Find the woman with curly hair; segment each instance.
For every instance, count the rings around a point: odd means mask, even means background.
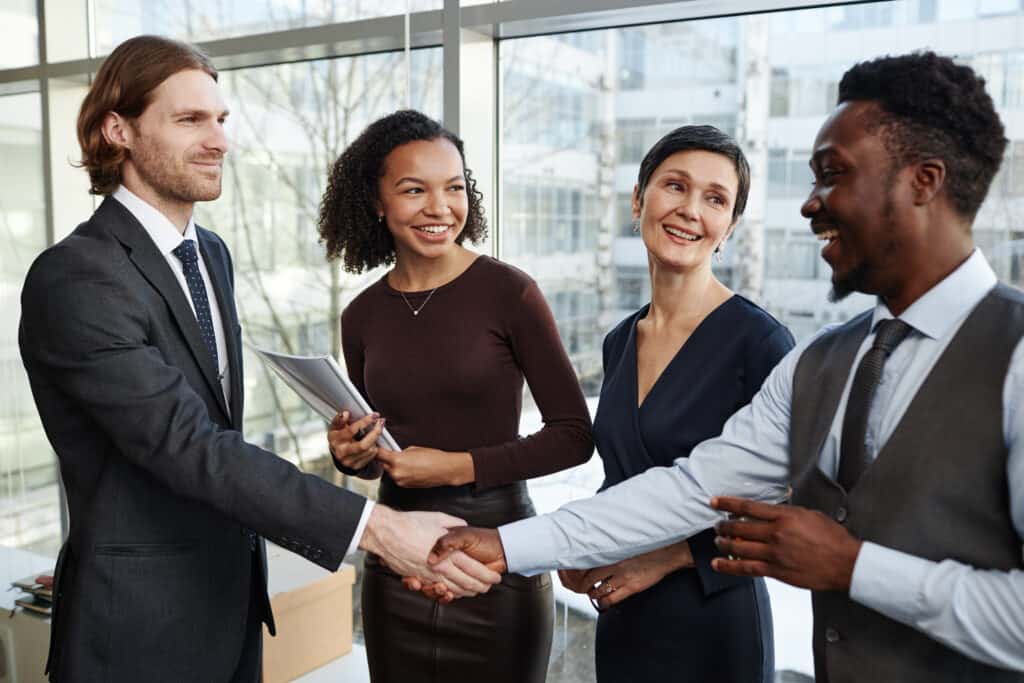
[[[535,514],[523,480],[581,464],[592,455],[590,418],[572,367],[561,344],[553,317],[535,282],[521,271],[461,246],[467,238],[475,244],[487,235],[480,194],[465,163],[462,140],[429,118],[416,111],[399,111],[374,122],[350,145],[334,165],[321,206],[319,230],[329,258],[342,258],[346,270],[359,273],[385,263],[393,268],[353,300],[341,315],[343,350],[350,378],[379,413],[351,423],[341,415],[332,423],[328,437],[334,459],[342,471],[364,477],[382,477],[378,500],[397,509],[445,511],[478,526],[492,527]],[[549,576],[507,575],[484,596],[443,605],[402,587],[402,579],[369,555],[363,580],[362,613],[371,678],[375,683],[465,680],[524,683],[544,681],[551,644],[553,607]],[[543,429],[523,439],[518,434],[524,377],[528,383],[544,421]],[[375,445],[385,424],[404,450],[395,453]]]

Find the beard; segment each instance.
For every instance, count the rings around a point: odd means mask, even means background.
[[[207,155],[186,154],[180,157],[163,148],[159,144],[145,138],[139,138],[144,143],[135,145],[131,152],[131,158],[140,178],[160,196],[176,202],[191,203],[217,199],[221,193],[221,174],[217,173],[215,177],[204,173],[189,164],[193,161],[210,161],[223,158],[219,154],[215,156]]]
[[[838,303],[854,292],[865,292],[865,284],[867,269],[865,265],[861,265],[840,277],[833,274],[832,283],[832,287],[828,295],[828,299],[830,303]]]
[[[880,264],[897,253],[896,236],[898,232],[894,219],[894,202],[892,189],[896,170],[890,168],[884,186],[889,188],[883,195],[880,220],[885,227],[886,239],[882,250],[873,251],[875,266],[863,257],[859,263],[844,274],[840,275],[833,271],[832,287],[827,299],[832,303],[837,303],[855,292],[867,294],[879,294],[877,288],[871,284],[873,279],[872,275],[877,273]]]

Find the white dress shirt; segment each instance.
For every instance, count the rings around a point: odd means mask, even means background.
[[[217,368],[226,406],[230,406],[230,371],[223,324],[217,297],[211,283],[211,279],[198,240],[194,222],[191,216],[183,235],[173,223],[157,209],[121,185],[112,196],[128,209],[143,227],[165,259],[175,276],[195,316],[195,308],[185,276],[181,262],[172,252],[186,239],[193,240],[199,257],[198,264],[209,303],[216,342],[216,348],[220,367]]]
[[[180,233],[173,223],[157,209],[121,185],[112,196],[126,207],[143,227],[168,263],[195,315],[195,309],[184,273],[182,263],[172,252],[186,239],[194,240],[199,257],[198,263],[210,306],[219,363],[218,373],[226,405],[230,407],[230,371],[223,324],[216,294],[211,284],[211,279],[199,246],[194,221],[190,216],[184,235]],[[346,554],[355,553],[373,507],[373,502],[368,499]]]
[[[574,501],[553,513],[504,526],[499,529],[510,571],[531,574],[555,568],[584,568],[612,563],[689,537],[715,523],[722,515],[708,506],[711,496],[724,495],[777,500],[788,485],[789,429],[793,376],[801,353],[821,332],[794,348],[771,373],[754,399],[725,423],[722,435],[696,446],[688,458],[680,458],[670,467],[651,469],[589,499]],[[865,541],[855,563],[850,592],[853,600],[916,629],[966,655],[992,665],[1024,671],[1024,570],[984,571],[950,560],[934,562]],[[899,318],[915,329],[889,357],[868,418],[867,442],[869,455],[875,457],[902,418],[909,403],[971,310],[996,285],[996,276],[977,249],[960,267],[916,301]],[[1024,540],[1024,342],[1015,348],[1003,387],[1003,434],[1009,452],[1007,463],[1012,521],[1019,536]],[[826,475],[836,478],[842,421],[853,375],[851,371],[818,464]],[[880,320],[893,317],[880,300],[873,311],[872,331]],[[854,368],[873,341],[873,332],[863,342],[854,361]]]

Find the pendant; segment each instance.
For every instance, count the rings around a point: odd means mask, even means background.
[[[413,313],[414,316],[418,316],[419,311],[418,310],[414,310]]]

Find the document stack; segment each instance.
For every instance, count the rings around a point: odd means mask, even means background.
[[[27,611],[46,616],[51,616],[53,596],[53,577],[48,575],[30,577],[12,582],[12,587],[21,590],[24,594],[15,600],[15,605]]]

